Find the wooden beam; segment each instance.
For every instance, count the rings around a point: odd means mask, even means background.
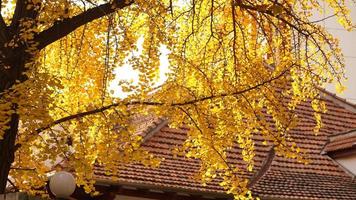
[[[331,157],[334,158],[334,159],[347,156],[355,155],[356,153],[356,146],[352,146],[352,147],[345,149],[338,150],[326,153]]]
[[[163,194],[167,194],[166,195],[165,199],[163,198],[162,200],[177,200],[178,198],[177,199],[178,196],[176,192],[166,192]]]
[[[179,193],[172,191],[163,191],[161,192],[157,191],[153,191],[147,188],[142,188],[130,189],[123,187],[119,187],[121,188],[113,189],[108,189],[115,193],[116,195],[120,195],[133,197],[144,198],[152,199],[165,200],[209,200],[212,198],[205,198],[201,195],[197,194],[183,195],[179,195]],[[218,200],[226,200],[226,198],[215,198]]]

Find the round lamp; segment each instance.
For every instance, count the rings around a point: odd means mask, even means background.
[[[72,174],[68,172],[62,171],[58,172],[56,172],[50,179],[49,183],[49,187],[52,193],[58,198],[68,198],[74,191],[76,187],[75,180]]]

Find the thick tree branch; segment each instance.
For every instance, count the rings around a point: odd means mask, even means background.
[[[5,44],[8,40],[8,28],[4,20],[2,15],[1,14],[0,12],[0,45],[1,45],[0,47],[3,48],[4,42]]]
[[[254,186],[267,172],[270,168],[272,164],[272,162],[275,156],[275,152],[274,147],[273,145],[267,155],[266,159],[264,160],[260,169],[253,175],[248,184],[248,188],[250,188]]]
[[[137,105],[158,106],[165,105],[165,103],[159,102],[137,101],[132,101],[134,102],[129,102],[123,103],[123,102],[111,104],[97,109],[92,110],[79,113],[72,115],[56,120],[49,124],[36,130],[37,131],[34,132],[39,133],[61,123],[69,121],[74,119],[78,119],[91,115],[101,113],[107,110],[115,107],[125,105],[123,106]],[[201,102],[218,98],[222,98],[228,96],[234,96],[239,95],[256,89],[274,81],[284,76],[288,71],[288,69],[286,69],[276,76],[269,79],[261,82],[255,85],[239,91],[228,93],[223,93],[216,95],[214,95],[203,97],[196,99],[183,102],[175,103],[168,105],[174,107],[179,106],[183,106],[195,104]]]
[[[53,26],[39,33],[35,38],[35,42],[38,42],[38,50],[42,49],[48,45],[67,35],[72,32],[76,29],[85,24],[114,12],[119,9],[121,9],[130,5],[133,4],[134,1],[127,2],[127,0],[116,0],[112,3],[103,4],[93,8],[87,10],[71,18],[65,19],[61,21],[55,22]]]
[[[23,16],[26,10],[26,4],[25,6],[26,0],[17,0],[16,3],[15,9],[10,26],[12,30],[16,29],[16,28],[19,24],[20,20]]]

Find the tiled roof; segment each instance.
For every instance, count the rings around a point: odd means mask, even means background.
[[[317,88],[321,91],[321,94],[325,96],[323,97],[334,101],[335,102],[337,102],[344,105],[344,107],[345,107],[352,110],[356,110],[356,104],[348,101],[347,99],[343,98],[342,98],[338,96],[334,93],[328,91],[328,90],[321,88]]]
[[[304,104],[298,108],[298,115],[302,117],[297,127],[291,130],[292,136],[300,147],[305,153],[310,162],[306,165],[293,160],[278,156],[275,157],[270,168],[264,176],[253,186],[252,190],[254,194],[263,198],[274,199],[356,199],[356,182],[337,164],[327,156],[321,153],[330,136],[336,133],[345,132],[356,128],[356,114],[347,110],[329,99],[326,100],[328,112],[322,115],[324,126],[316,136],[313,130],[315,124],[313,117],[313,111],[309,105]],[[172,154],[171,150],[184,142],[188,130],[184,128],[174,129],[165,125],[148,138],[145,142],[143,146],[157,156],[165,159],[159,168],[152,169],[136,164],[120,167],[120,173],[118,177],[118,183],[129,183],[135,185],[144,185],[154,188],[166,189],[184,191],[190,191],[223,194],[223,190],[218,184],[220,180],[216,179],[204,187],[198,182],[193,179],[193,177],[200,167],[198,160],[190,159],[178,156],[176,157]],[[256,154],[255,159],[255,170],[259,169],[267,154],[270,148],[262,144],[262,137],[257,135],[254,137]],[[239,155],[240,150],[237,148],[230,151],[229,158],[229,162],[239,165],[243,164]],[[111,177],[106,176],[102,168],[96,167],[96,175],[98,180],[111,180]],[[247,177],[253,174],[246,174]]]
[[[323,150],[323,152],[327,153],[332,152],[343,150],[351,148],[356,147],[356,130],[352,130],[344,133],[331,135],[328,142],[325,146]]]

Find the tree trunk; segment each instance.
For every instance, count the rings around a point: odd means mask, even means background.
[[[11,165],[12,164],[14,160],[15,150],[15,143],[16,137],[18,130],[19,117],[16,113],[11,115],[11,118],[9,124],[9,129],[6,130],[4,136],[3,140],[0,140],[0,194],[6,193],[5,192],[6,186],[9,173]],[[14,104],[12,109],[16,109],[16,105]]]
[[[9,128],[4,131],[3,140],[0,139],[0,194],[5,193],[6,186],[9,173],[11,165],[14,161],[14,158],[16,149],[15,145],[18,128],[20,117],[17,112],[18,105],[12,102],[11,109],[13,112],[9,117],[9,122],[6,124]],[[3,98],[2,93],[10,89],[14,85],[16,84],[16,80],[23,82],[28,78],[22,73],[25,71],[25,64],[27,60],[31,57],[26,53],[24,49],[17,49],[13,54],[10,59],[3,59],[0,61],[3,65],[1,67],[3,72],[0,77],[2,79],[0,82],[0,98]],[[11,67],[6,68],[4,63],[9,63],[6,65]]]
[[[15,11],[13,20],[10,26],[8,26],[0,15],[0,99],[2,98],[3,92],[9,89],[16,84],[16,81],[23,82],[28,78],[22,73],[26,71],[25,66],[25,62],[30,62],[33,55],[26,53],[27,45],[21,45],[17,48],[7,48],[3,45],[10,39],[19,34],[20,29],[18,26],[18,22],[23,18],[37,19],[39,13],[33,9],[26,7],[28,1],[16,1]],[[56,21],[53,26],[37,34],[33,40],[38,44],[37,49],[40,50],[44,48],[48,45],[64,37],[79,27],[92,21],[112,13],[119,9],[129,6],[135,2],[133,1],[116,0],[96,6],[68,19]],[[5,131],[3,140],[0,140],[0,194],[4,193],[6,188],[7,180],[11,165],[14,160],[15,150],[16,152],[15,144],[20,117],[16,112],[18,104],[12,103],[12,108],[15,113],[11,115],[8,124],[9,128]]]

